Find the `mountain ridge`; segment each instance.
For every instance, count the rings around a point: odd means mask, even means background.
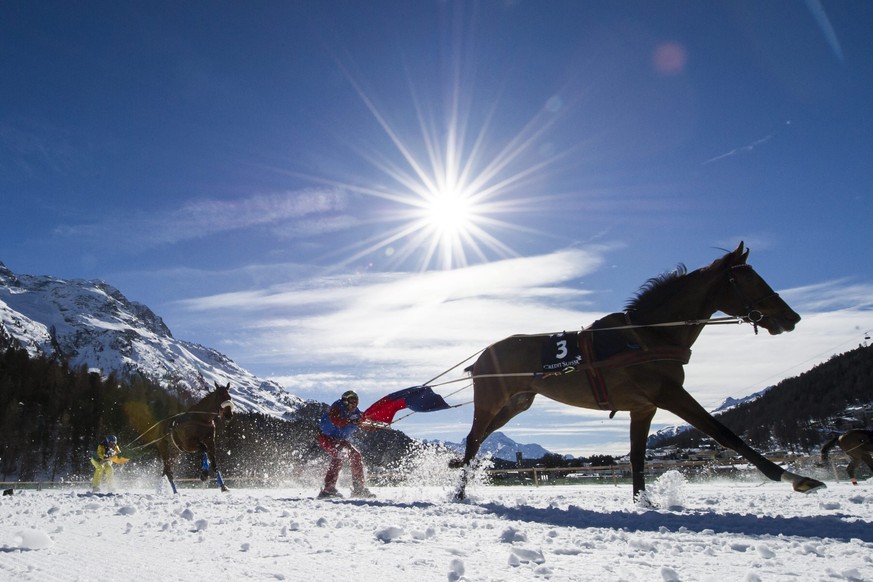
[[[242,411],[257,412],[279,417],[292,416],[304,400],[288,392],[276,382],[256,377],[216,350],[191,342],[176,339],[161,318],[145,305],[129,300],[116,288],[102,281],[16,274],[0,261],[0,341],[25,349],[32,356],[39,354],[65,361],[72,367],[86,366],[105,375],[112,371],[122,376],[141,374],[165,388],[179,390],[193,397],[199,397],[211,390],[213,383],[230,384],[235,401]]]
[[[552,453],[540,445],[535,443],[523,444],[516,442],[501,431],[496,431],[487,437],[480,447],[479,454],[490,454],[503,460],[515,462],[517,453],[521,452],[524,459],[538,459]],[[465,453],[466,437],[460,444],[447,441],[423,441],[427,444],[439,444],[461,455]]]

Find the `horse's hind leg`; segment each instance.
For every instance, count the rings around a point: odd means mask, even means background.
[[[501,427],[518,414],[528,409],[534,400],[536,394],[532,392],[526,392],[513,395],[506,403],[495,412],[491,409],[480,406],[475,408],[473,424],[467,438],[464,458],[460,464],[463,468],[460,482],[455,494],[456,499],[463,499],[465,495],[465,490],[472,463],[475,458],[482,443],[488,436]]]
[[[645,456],[647,445],[647,440],[652,420],[658,408],[652,407],[647,409],[631,411],[630,436],[630,459],[632,474],[633,496],[636,500],[639,494],[645,490]]]
[[[170,484],[172,490],[174,494],[178,493],[174,480],[173,467],[175,460],[175,455],[169,454],[163,457],[163,476],[166,476]]]
[[[866,463],[869,469],[873,472],[873,457],[870,453],[866,452],[864,452],[861,456],[862,460]]]
[[[535,393],[520,393],[515,395],[495,413],[480,409],[474,410],[474,421],[467,439],[463,464],[468,466],[475,457],[482,443],[488,436],[501,427],[518,414],[528,409],[531,405],[535,397]]]
[[[174,495],[177,491],[173,476],[173,467],[176,458],[175,449],[171,449],[167,441],[166,434],[165,437],[156,444],[163,468],[161,476],[162,478],[166,476],[169,482]],[[158,485],[158,489],[160,490],[160,485]]]
[[[483,435],[482,440],[487,439],[488,436],[503,426],[510,420],[517,415],[529,409],[535,398],[536,394],[532,392],[514,394],[510,399],[498,412],[493,418],[486,428]]]
[[[858,482],[856,474],[856,470],[860,465],[862,461],[866,464],[871,471],[873,471],[873,456],[868,452],[861,450],[855,450],[850,453],[851,460],[846,470],[849,475],[853,485],[857,485]]]
[[[858,482],[856,476],[857,458],[851,457],[849,462],[846,468],[846,471],[853,485],[858,485]]]

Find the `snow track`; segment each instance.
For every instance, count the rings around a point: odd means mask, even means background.
[[[608,580],[872,580],[873,572],[873,484],[829,483],[829,488],[815,495],[798,495],[781,483],[688,484],[674,478],[666,487],[651,487],[655,501],[668,499],[670,509],[643,509],[631,503],[629,486],[476,487],[467,503],[450,502],[447,488],[374,488],[375,500],[317,500],[313,489],[236,490],[223,495],[216,489],[183,489],[177,497],[135,490],[102,497],[74,491],[21,491],[0,501],[0,579],[21,581],[120,580],[320,580],[437,581]]]

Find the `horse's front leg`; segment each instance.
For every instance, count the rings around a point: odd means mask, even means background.
[[[645,489],[645,456],[647,445],[647,440],[652,421],[657,409],[654,407],[642,409],[632,410],[630,414],[631,419],[630,428],[630,458],[632,474],[633,496],[635,500],[640,500],[639,496]]]
[[[700,405],[681,387],[677,387],[669,391],[669,396],[663,396],[656,405],[675,414],[723,446],[736,452],[758,468],[768,478],[775,481],[786,481],[791,483],[795,491],[807,493],[820,488],[825,487],[824,483],[814,479],[795,474],[784,469],[763,456],[753,449],[729,429],[713,417]]]
[[[204,482],[208,480],[211,470],[214,465],[214,463],[210,461],[206,445],[201,443],[200,449],[201,455],[201,461],[200,480]]]
[[[223,492],[229,491],[224,482],[216,462],[215,447],[214,440],[211,440],[205,444],[206,453],[209,465],[215,476],[217,482]]]

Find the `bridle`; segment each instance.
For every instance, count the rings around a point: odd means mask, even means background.
[[[135,450],[142,449],[166,438],[168,438],[180,451],[184,452],[178,446],[172,436],[173,430],[178,419],[187,415],[194,415],[203,414],[214,415],[216,419],[221,415],[226,407],[233,415],[234,407],[232,400],[229,398],[220,403],[219,407],[217,412],[201,411],[197,411],[189,410],[178,413],[172,416],[156,422],[142,433],[135,439],[125,446],[125,449],[133,448]],[[154,428],[165,422],[170,422],[169,429],[159,437],[147,443],[133,447],[133,444],[140,440],[146,434]],[[207,422],[214,425],[215,418]]]
[[[737,279],[735,270],[744,268],[754,271],[750,265],[744,263],[729,267],[726,271],[728,282],[742,304],[747,315],[744,315],[687,320],[674,321],[657,323],[641,323],[637,324],[631,322],[631,313],[627,311],[623,313],[628,324],[615,326],[594,328],[589,330],[596,332],[642,328],[705,325],[752,323],[756,336],[758,332],[758,325],[766,316],[756,307],[763,302],[775,297],[779,298],[779,294],[774,291],[762,297],[752,300],[743,290]],[[547,333],[542,335],[552,335]]]
[[[746,313],[743,319],[753,325],[754,332],[757,336],[758,330],[758,323],[763,320],[764,314],[756,307],[763,302],[775,297],[779,298],[779,294],[774,291],[764,296],[754,300],[750,299],[748,294],[744,292],[740,285],[736,276],[736,270],[741,269],[748,269],[754,272],[751,265],[745,264],[735,265],[727,269],[727,275],[729,283],[741,302]]]

